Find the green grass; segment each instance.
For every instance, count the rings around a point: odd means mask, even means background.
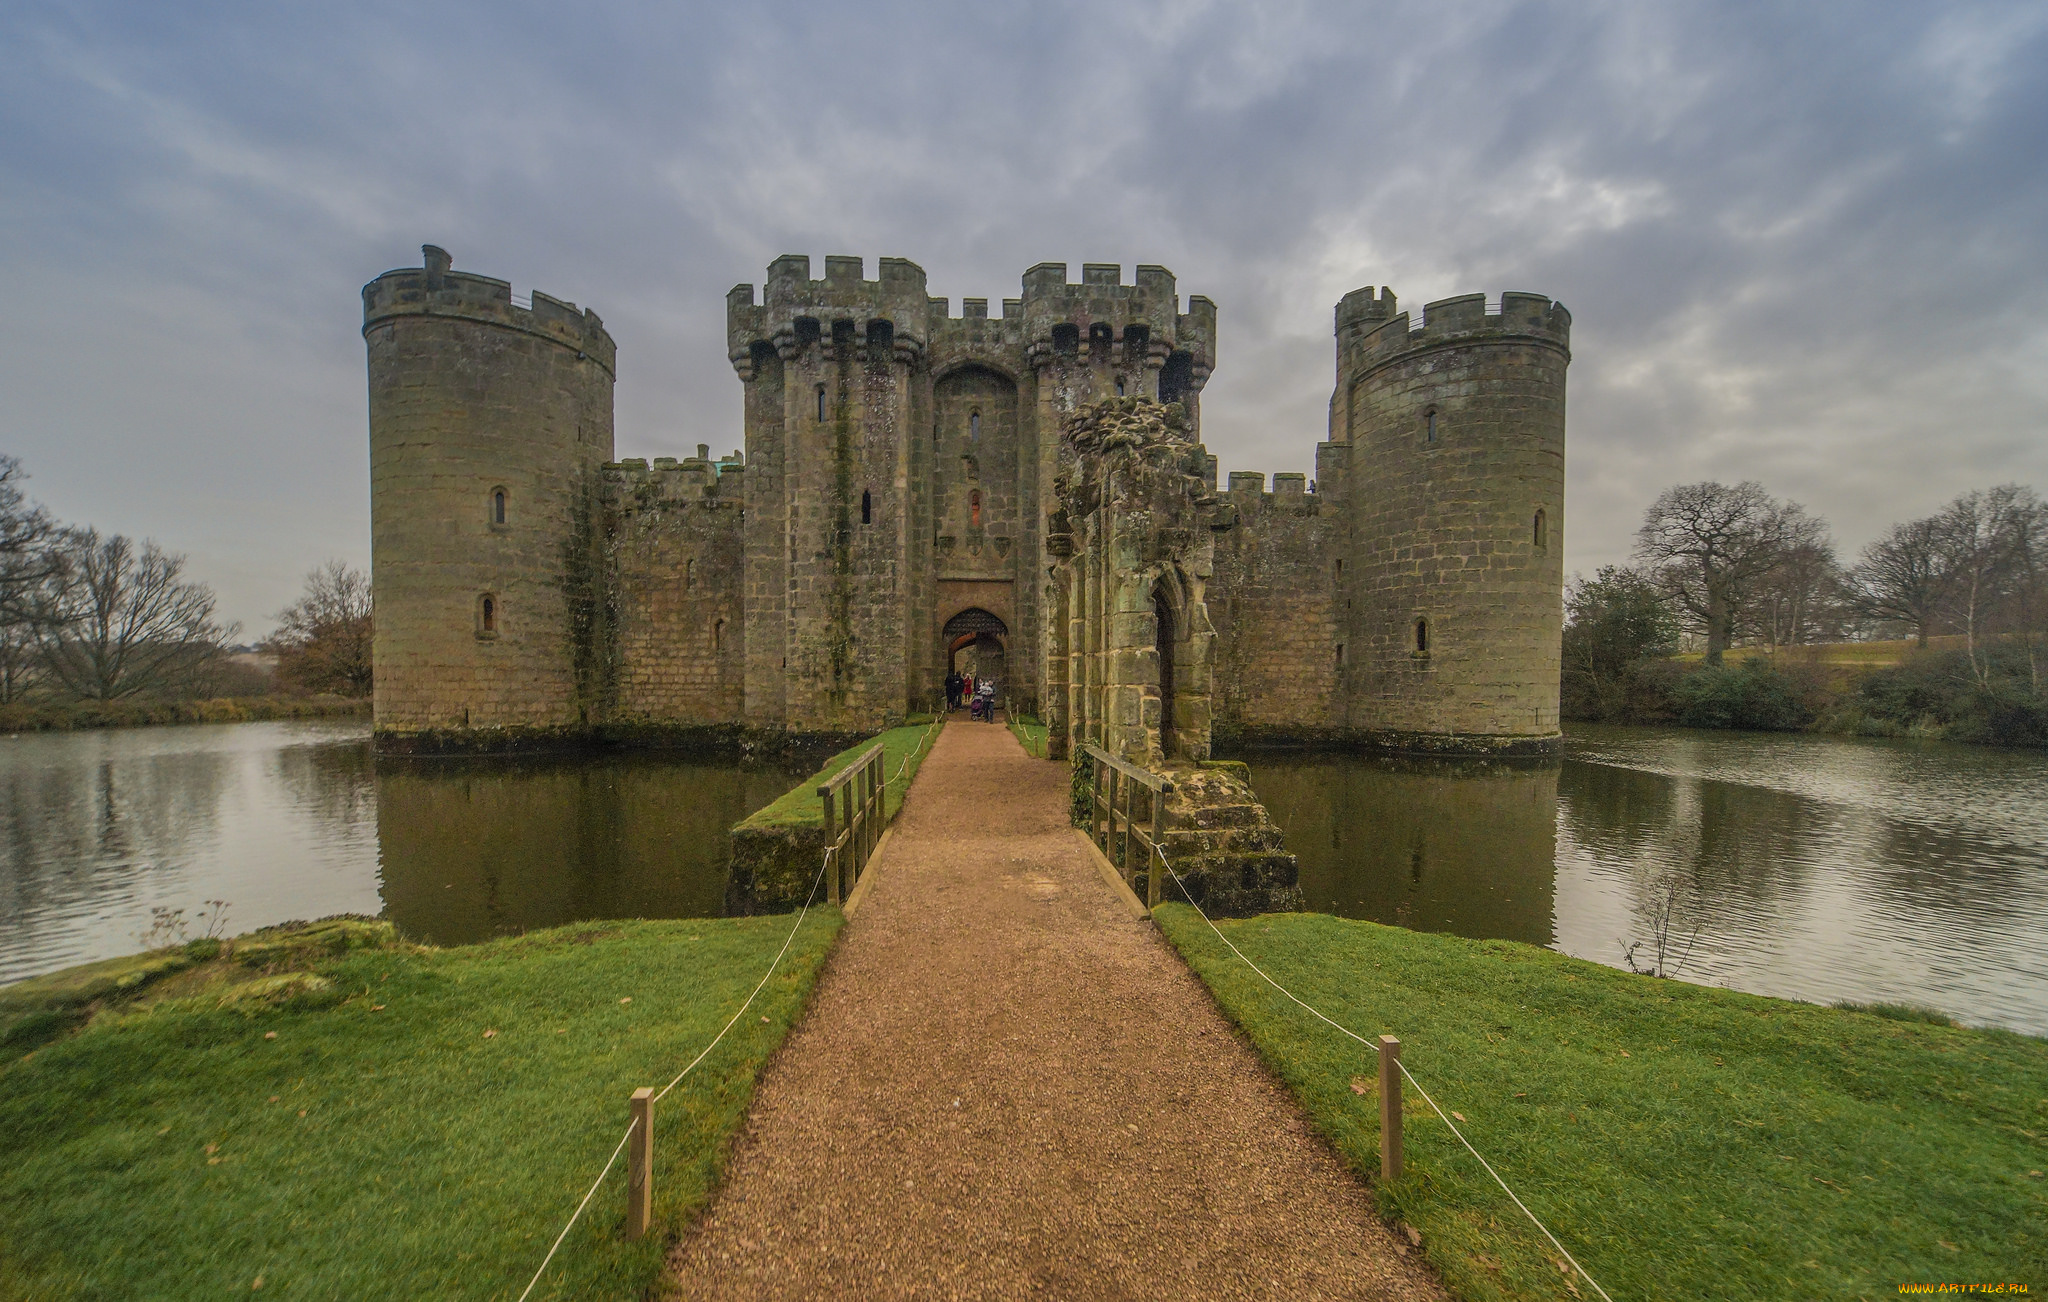
[[[1781,1001],[1628,974],[1513,942],[1471,941],[1301,913],[1220,923],[1226,934],[1282,984],[1362,1036],[1399,1035],[1405,1063],[1521,1196],[1616,1299],[1877,1298],[1912,1282],[2048,1280],[2048,1043],[2025,1037]],[[1455,1292],[1467,1299],[1570,1297],[1555,1254],[1411,1090],[1403,1103],[1408,1173],[1380,1194],[1382,1210],[1421,1230],[1425,1250]],[[1165,932],[1349,1161],[1377,1179],[1376,1055],[1310,1018],[1237,961],[1187,905],[1164,905],[1154,913]]]
[[[817,787],[840,772],[879,740],[884,746],[883,768],[887,784],[885,796],[887,818],[893,819],[917,771],[941,730],[930,716],[915,716],[907,725],[886,731],[832,756],[819,771],[737,825],[734,830],[816,825],[822,823],[821,801],[817,794]]]
[[[177,724],[211,724],[269,720],[370,716],[371,702],[367,698],[267,696],[178,701],[127,700],[114,702],[18,703],[0,706],[0,733],[75,730]]]
[[[1008,715],[1008,726],[1027,753],[1036,758],[1045,759],[1048,755],[1048,728],[1035,717],[1028,715]]]
[[[1841,668],[1879,668],[1897,665],[1921,649],[1916,639],[1823,643],[1773,648],[1760,645],[1729,647],[1724,652],[1724,659],[1732,663],[1760,657],[1780,657],[1789,662]],[[1967,641],[1962,635],[1939,635],[1929,639],[1930,649],[1960,649]],[[1704,661],[1704,651],[1676,653],[1671,659],[1683,662]]]
[[[624,1131],[632,1089],[666,1084],[736,1011],[790,933],[789,917],[589,923],[469,947],[435,950],[398,943],[384,924],[360,922],[243,938],[228,955],[91,996],[92,1021],[25,1055],[8,1054],[0,1073],[0,1299],[198,1298],[250,1292],[306,1298],[516,1298]],[[841,921],[837,910],[815,909],[756,1004],[721,1045],[656,1108],[656,1232],[634,1245],[622,1241],[623,1157],[560,1250],[534,1297],[640,1299],[660,1277],[666,1247],[709,1196],[762,1064],[798,1014]],[[87,980],[48,979],[0,991],[17,1029],[43,1007],[75,1018]]]

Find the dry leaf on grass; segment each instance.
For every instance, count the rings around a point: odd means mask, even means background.
[[[1357,1095],[1364,1095],[1368,1092],[1370,1087],[1364,1078],[1354,1076],[1350,1082],[1350,1090]]]

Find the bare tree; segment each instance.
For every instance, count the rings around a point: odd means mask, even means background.
[[[373,617],[369,577],[337,558],[308,573],[304,592],[298,601],[277,614],[281,625],[269,643],[279,656],[279,679],[303,690],[353,696],[367,696],[373,687],[372,666]]]
[[[27,500],[20,485],[27,477],[16,458],[0,455],[0,703],[13,703],[39,679],[36,620],[46,585],[61,563],[52,548],[58,532],[45,509]]]
[[[2048,590],[2044,590],[2044,580],[2048,580],[2048,502],[2044,502],[2030,489],[2019,489],[2010,521],[2013,578],[2014,612],[2027,653],[2031,691],[2038,697],[2041,693],[2040,657],[2035,634],[2040,631],[2044,612],[2048,612]]]
[[[1939,617],[1944,593],[1942,533],[1934,517],[1893,525],[1886,533],[1866,546],[1848,576],[1852,601],[1862,613],[1873,619],[1897,622],[1912,630],[1920,647],[1927,647],[1930,629]]]
[[[0,623],[10,626],[27,622],[33,613],[39,592],[58,564],[50,549],[57,530],[44,508],[27,500],[20,485],[27,477],[15,457],[0,455]]]
[[[1840,629],[1842,573],[1824,522],[1793,506],[1799,517],[1789,521],[1778,560],[1755,579],[1746,622],[1755,636],[1771,648],[1802,645],[1826,639]]]
[[[60,564],[44,584],[36,618],[44,667],[52,678],[80,697],[109,702],[144,692],[177,690],[201,670],[230,632],[213,623],[215,598],[207,586],[181,578],[185,560],[146,540],[139,548],[124,535],[102,536],[93,528],[64,531],[55,550]]]
[[[1826,548],[1826,524],[1797,504],[1774,500],[1759,483],[1750,480],[1734,486],[1709,481],[1669,488],[1647,510],[1637,536],[1636,555],[1653,568],[1676,603],[1706,633],[1706,663],[1717,665],[1750,611],[1750,604],[1761,581],[1800,547]]]
[[[1934,517],[1942,568],[1942,598],[1948,619],[1963,631],[1972,671],[1982,683],[1990,670],[1980,651],[1980,637],[1994,630],[2006,608],[2027,605],[2019,590],[2032,565],[2026,553],[2035,533],[2032,521],[2042,505],[2030,489],[2011,484],[1962,494]]]

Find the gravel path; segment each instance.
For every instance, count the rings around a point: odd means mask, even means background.
[[[1371,1201],[1149,923],[1123,912],[1066,821],[1066,767],[1028,758],[1005,727],[952,722],[919,772],[866,900],[843,934],[806,1015],[766,1071],[719,1197],[670,1259],[681,1297],[710,1299],[925,1298],[1195,1299],[1446,1298],[1440,1283],[1374,1216]]]

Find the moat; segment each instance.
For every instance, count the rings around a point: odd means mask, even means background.
[[[1532,766],[1250,753],[1254,786],[1287,833],[1310,908],[1429,930],[1522,940],[1618,966],[1628,942],[1647,965],[1659,900],[1672,896],[1670,961],[1689,950],[1680,977],[1798,999],[1916,1002],[1977,1023],[2048,1033],[2048,756],[1949,746],[1673,730],[1576,728],[1562,763]],[[729,827],[810,772],[810,765],[706,763],[663,754],[461,762],[373,760],[362,724],[272,723],[0,738],[0,982],[135,949],[155,906],[197,915],[211,898],[228,900],[230,930],[338,912],[385,913],[410,935],[444,944],[591,917],[716,915],[723,910]]]

